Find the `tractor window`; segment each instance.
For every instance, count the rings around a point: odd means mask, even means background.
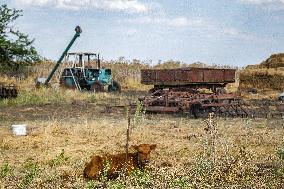
[[[69,69],[64,69],[62,73],[62,76],[71,76],[72,75],[70,69],[68,68]],[[72,72],[74,72],[73,68],[72,70],[71,68]]]
[[[87,69],[85,73],[87,77],[93,78],[94,77],[98,77],[99,75],[99,69]]]
[[[106,69],[105,71],[106,75],[111,75],[111,69]]]

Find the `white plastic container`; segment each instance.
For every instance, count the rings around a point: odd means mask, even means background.
[[[14,135],[19,136],[23,136],[27,135],[27,131],[26,126],[25,124],[16,124],[12,125],[12,130]]]

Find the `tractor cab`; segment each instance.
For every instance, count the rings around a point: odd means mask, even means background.
[[[99,54],[91,53],[68,53],[65,58],[65,63],[66,61],[67,66],[63,68],[60,78],[60,84],[68,88],[72,88],[80,90],[80,91],[85,90],[89,91],[100,92],[104,91],[105,86],[107,86],[109,92],[120,91],[120,86],[117,82],[113,80],[112,75],[111,69],[101,68]]]
[[[92,83],[94,81],[98,81],[102,84],[104,85],[108,85],[111,84],[112,77],[111,73],[111,69],[107,69],[103,68],[99,69],[93,68],[88,68],[84,69],[85,78],[88,83]]]

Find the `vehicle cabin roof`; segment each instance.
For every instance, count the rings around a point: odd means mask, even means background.
[[[71,52],[67,54],[70,55],[88,55],[86,56],[91,55],[92,55],[96,56],[97,54],[96,53],[84,52]]]

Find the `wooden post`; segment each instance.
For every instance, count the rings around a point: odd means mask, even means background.
[[[130,123],[131,125],[130,120],[130,107],[128,106],[126,110],[127,116],[127,125],[126,140],[126,163],[128,163],[128,157],[129,147],[130,133]]]

